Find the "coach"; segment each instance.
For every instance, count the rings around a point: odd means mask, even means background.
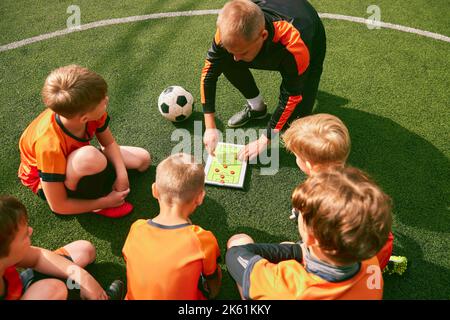
[[[268,0],[262,1],[234,0],[227,3],[220,12],[217,21],[217,29],[211,47],[208,52],[201,76],[201,96],[206,128],[203,140],[208,153],[213,154],[218,141],[218,135],[215,122],[215,100],[217,79],[223,73],[233,86],[237,88],[247,100],[243,110],[228,119],[228,126],[232,128],[240,127],[254,119],[264,119],[268,114],[266,105],[249,69],[274,70],[280,72],[282,79],[277,107],[271,117],[264,135],[257,140],[250,143],[241,151],[239,158],[253,158],[265,149],[275,135],[293,120],[311,113],[317,93],[322,72],[326,49],[326,39],[324,27],[315,9],[305,0]]]

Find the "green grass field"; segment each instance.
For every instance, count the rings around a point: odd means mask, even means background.
[[[213,36],[216,15],[168,18],[101,27],[58,37],[0,53],[0,177],[0,194],[13,194],[23,201],[30,212],[30,225],[34,227],[33,244],[53,249],[76,239],[87,239],[94,243],[98,251],[96,263],[87,269],[105,286],[115,278],[126,279],[121,250],[131,224],[137,219],[154,217],[158,212],[158,204],[151,196],[150,187],[155,177],[155,166],[169,154],[176,143],[169,138],[175,128],[184,128],[194,133],[194,120],[202,120],[199,89],[200,71]],[[348,127],[353,142],[349,163],[368,172],[394,200],[394,254],[408,256],[408,271],[402,276],[385,276],[384,299],[450,299],[450,43],[389,29],[369,30],[365,25],[343,21],[324,19],[327,36],[327,54],[324,71],[314,113],[331,113],[341,118]],[[46,204],[19,183],[16,175],[19,162],[18,141],[23,129],[44,109],[39,92],[50,70],[72,63],[83,65],[101,74],[109,84],[111,128],[119,144],[142,146],[152,153],[154,161],[148,172],[130,177],[132,192],[128,199],[135,205],[134,214],[116,221],[90,214],[65,217],[52,214]],[[261,165],[249,165],[244,191],[208,186],[205,202],[192,217],[194,223],[215,232],[224,256],[227,238],[238,232],[248,233],[258,242],[296,241],[298,236],[295,225],[289,219],[291,190],[305,178],[296,166],[294,157],[281,148],[279,173],[272,176],[260,175]],[[0,7],[0,46],[34,36],[66,28],[67,10],[72,1],[45,1],[1,0]],[[137,0],[117,4],[104,0],[79,0],[82,24],[100,20],[163,12],[221,8],[225,1]],[[450,36],[448,1],[402,0],[397,1],[379,0],[381,20]],[[169,85],[180,85],[192,92],[197,102],[193,116],[184,123],[175,125],[163,119],[157,109],[157,99],[161,91]],[[243,97],[221,76],[217,92],[217,117],[220,130],[225,128],[224,123],[243,106]],[[336,1],[330,0],[313,0],[318,12],[336,13],[367,18],[366,8],[374,2],[363,0]],[[269,106],[276,107],[280,77],[273,72],[254,72],[258,84]],[[239,295],[230,276],[225,271],[220,299],[237,299]],[[263,120],[254,127],[265,128]]]

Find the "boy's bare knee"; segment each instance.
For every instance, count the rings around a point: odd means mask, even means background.
[[[137,169],[139,172],[143,172],[147,170],[151,164],[152,159],[150,154],[147,150],[143,149],[142,150],[141,159],[141,163],[139,167]]]
[[[79,240],[71,243],[65,246],[65,248],[69,253],[74,262],[79,266],[84,267],[94,262],[96,258],[96,250],[94,246],[91,242],[84,240]]]
[[[86,265],[94,262],[96,258],[96,250],[94,245],[90,242],[86,240],[79,240],[78,242],[82,250],[85,255],[87,261]]]
[[[59,280],[55,279],[48,279],[49,283],[49,291],[51,296],[51,300],[67,300],[68,294],[68,292],[67,287],[65,283]]]
[[[230,248],[234,246],[238,246],[247,244],[254,243],[254,241],[251,237],[246,234],[241,233],[243,234],[238,234],[231,236],[227,243],[227,248]]]
[[[86,146],[76,150],[69,155],[68,160],[68,165],[71,166],[74,171],[84,176],[94,174],[102,171],[106,168],[107,164],[107,160],[101,151],[92,146]]]
[[[68,292],[66,284],[62,281],[57,279],[44,279],[46,280],[41,280],[30,286],[30,287],[25,293],[22,299],[27,300],[66,300],[68,296]]]

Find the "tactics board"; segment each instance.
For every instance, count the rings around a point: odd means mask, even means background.
[[[219,186],[238,188],[243,188],[247,164],[247,161],[239,161],[237,158],[237,154],[245,146],[241,145],[222,143],[218,143],[215,152],[215,158],[209,155],[206,163],[205,170],[206,179],[205,182],[207,184]]]

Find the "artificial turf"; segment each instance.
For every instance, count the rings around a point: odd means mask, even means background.
[[[199,90],[200,71],[213,35],[216,15],[205,16],[169,18],[102,27],[47,40],[0,53],[0,135],[1,139],[0,168],[0,194],[13,194],[23,201],[29,210],[30,224],[34,227],[33,244],[52,249],[78,239],[89,239],[97,248],[97,261],[89,269],[104,286],[116,278],[126,279],[121,249],[131,224],[136,219],[154,217],[158,212],[158,204],[151,196],[150,187],[155,177],[155,167],[179,143],[170,139],[174,128],[184,128],[194,134],[194,122],[202,119]],[[384,298],[389,299],[450,299],[450,107],[450,43],[392,30],[369,30],[365,25],[333,20],[324,20],[327,36],[327,53],[324,71],[314,113],[325,112],[339,116],[349,128],[353,145],[348,163],[369,172],[394,201],[394,253],[409,258],[408,271],[402,276],[385,276]],[[147,173],[130,176],[132,192],[128,199],[135,205],[134,214],[119,220],[112,220],[90,214],[64,217],[52,214],[46,205],[18,182],[16,173],[19,163],[18,140],[23,130],[44,108],[40,98],[40,91],[46,76],[52,69],[72,63],[83,65],[101,74],[109,84],[111,128],[119,144],[142,146],[153,154],[153,164]],[[296,166],[294,157],[281,148],[279,172],[271,176],[260,175],[261,165],[250,166],[244,191],[208,187],[205,202],[192,217],[194,223],[214,232],[224,255],[227,238],[238,232],[246,232],[259,242],[278,242],[298,239],[296,227],[288,218],[290,207],[290,193],[305,177]],[[65,10],[72,2],[21,1],[3,0],[0,5],[0,45],[64,28],[68,15]],[[106,19],[161,12],[220,8],[225,1],[128,1],[115,7],[110,1],[79,0],[83,23]],[[450,22],[445,1],[377,1],[384,21],[450,35]],[[166,86],[177,84],[192,92],[197,101],[193,116],[184,123],[175,125],[163,119],[157,109],[157,96]],[[242,107],[243,99],[222,76],[217,85],[217,118],[220,129],[225,129],[224,122]],[[364,17],[370,1],[317,1],[311,1],[320,12],[336,13]],[[277,73],[259,71],[253,73],[268,105],[274,108],[277,102],[280,77]],[[220,299],[231,299],[239,297],[231,278],[225,271]],[[266,123],[262,120],[252,127],[264,128]],[[192,140],[202,141],[199,135]]]

